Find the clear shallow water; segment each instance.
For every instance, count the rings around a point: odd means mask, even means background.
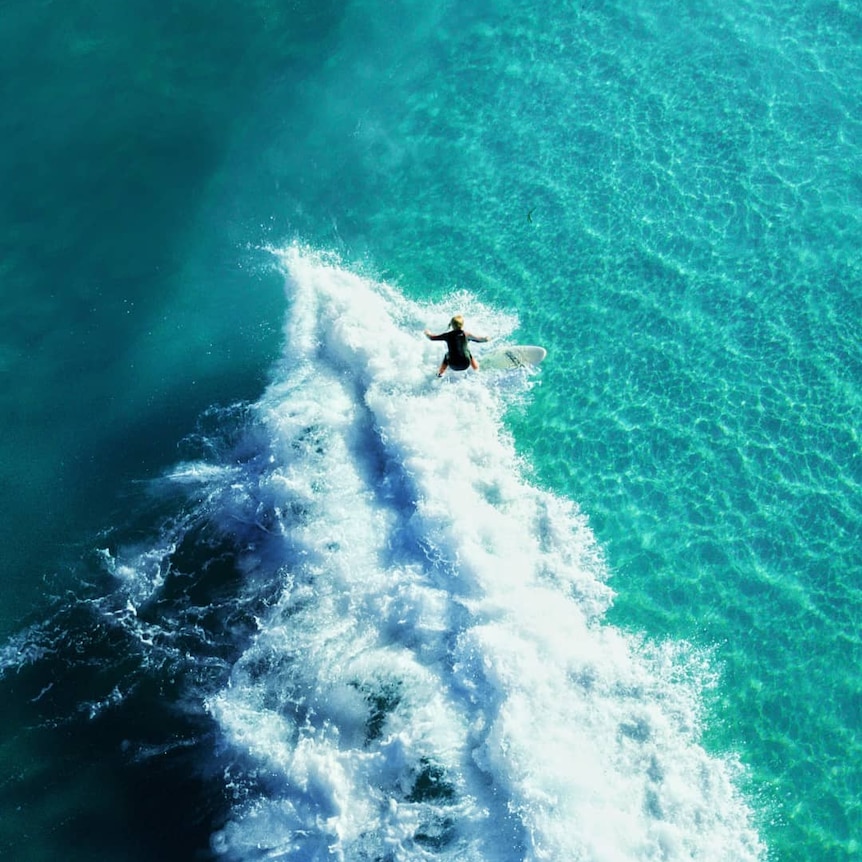
[[[51,858],[71,844],[82,858],[189,858],[200,847],[250,857],[259,824],[289,859],[339,841],[355,859],[388,836],[410,858],[452,853],[464,842],[491,859],[581,847],[586,859],[616,840],[620,817],[632,826],[627,858],[670,857],[717,833],[746,851],[700,850],[700,858],[744,858],[756,846],[742,810],[773,858],[853,859],[859,852],[859,18],[847,5],[723,5],[722,9],[488,4],[470,11],[353,5],[294,16],[261,6],[202,28],[192,6],[144,22],[131,5],[108,20],[81,5],[64,21],[30,10],[8,17],[20,107],[7,113],[3,171],[17,190],[4,211],[7,520],[3,846],[17,858]],[[337,385],[293,368],[307,350],[293,331],[282,337],[283,274],[261,246],[283,249],[293,235],[317,249],[338,249],[344,266],[396,286],[379,318],[400,345],[401,376],[391,386],[410,386],[440,358],[414,338],[458,308],[497,335],[518,315],[517,337],[550,349],[530,390],[460,390],[498,487],[480,489],[505,526],[480,520],[460,534],[410,529],[404,523],[423,495],[401,445],[422,445],[420,477],[445,474],[458,446],[437,447],[423,423],[408,440],[384,399],[377,420],[366,393],[390,379],[350,332],[350,314],[329,348],[346,365]],[[370,506],[337,518],[324,488],[310,489],[310,504],[325,509],[306,536],[260,479],[332,456],[334,439],[352,456],[335,459],[360,487],[371,476],[405,476]],[[280,626],[295,581],[312,576],[282,549],[251,563],[245,533],[212,534],[231,515],[284,525],[293,548],[347,530],[360,572],[374,573],[351,581],[350,568],[332,548],[332,585],[311,589],[295,626]],[[506,558],[538,544],[525,592],[502,598],[480,564],[459,575],[456,589],[441,559],[507,544],[537,511],[514,520],[511,494],[578,502],[580,515],[549,515]],[[281,385],[316,403],[324,384],[324,454],[265,421]],[[444,550],[435,567],[408,555],[395,576],[380,560],[379,534],[408,534]],[[129,483],[202,458],[189,501],[160,485]],[[572,596],[558,624],[542,635],[534,617],[546,588]],[[609,782],[558,774],[553,764],[587,748]],[[593,662],[606,686],[586,692],[595,637],[623,644],[616,660]],[[384,636],[414,657],[363,657],[371,687],[350,660]],[[718,780],[692,787],[687,765],[734,776],[744,804]],[[611,575],[614,606],[600,617],[590,594]],[[340,692],[314,723],[297,703]],[[686,804],[669,802],[668,760],[678,769]],[[558,638],[583,615],[600,625],[583,638]],[[465,643],[500,671],[463,669]],[[527,588],[549,552],[557,582]],[[378,605],[386,597],[414,632],[410,641]],[[303,849],[288,850],[290,828],[314,820]],[[359,442],[344,431],[344,411],[361,413]],[[110,807],[114,825],[88,829],[94,812]],[[139,98],[105,100],[117,79]],[[306,776],[305,792],[291,796],[284,775]],[[491,604],[503,640],[483,636]],[[31,53],[52,60],[35,76],[23,60]],[[305,328],[326,325],[323,311],[300,315]],[[406,739],[402,756],[385,743],[394,728]],[[525,461],[510,461],[504,427]],[[248,400],[252,411],[207,407]],[[586,703],[594,721],[568,721]],[[292,676],[290,651],[309,657]],[[263,469],[259,453],[273,447],[276,461]]]

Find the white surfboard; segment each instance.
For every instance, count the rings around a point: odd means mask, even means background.
[[[496,349],[486,354],[476,356],[481,370],[509,370],[537,365],[547,356],[547,351],[540,346],[512,345]]]

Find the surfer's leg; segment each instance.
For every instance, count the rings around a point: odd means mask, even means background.
[[[436,377],[442,377],[446,371],[448,367],[448,354],[443,360]]]
[[[472,369],[474,370],[478,370],[479,366],[475,358],[471,355],[470,361]]]

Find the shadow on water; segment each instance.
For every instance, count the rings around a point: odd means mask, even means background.
[[[218,761],[212,723],[203,706],[205,695],[224,686],[230,667],[255,630],[255,617],[273,597],[266,592],[244,599],[236,549],[202,522],[189,532],[165,564],[165,583],[133,611],[126,595],[94,561],[89,573],[89,595],[59,603],[53,616],[36,624],[18,644],[20,664],[0,678],[0,698],[5,705],[4,726],[14,728],[1,752],[6,765],[0,787],[0,855],[20,860],[67,859],[71,862],[98,859],[132,862],[210,859],[209,839],[241,789],[224,781],[229,765]]]
[[[0,837],[0,854],[22,860],[64,858],[76,862],[87,859],[140,860],[184,860],[209,858],[209,836],[225,805],[219,785],[201,773],[197,759],[205,727],[196,727],[191,720],[157,707],[158,699],[148,699],[145,712],[139,708],[147,693],[143,690],[127,705],[89,721],[79,717],[65,727],[28,731],[27,746],[36,760],[47,765],[31,774],[6,779],[0,797],[6,813]],[[144,720],[174,740],[174,747],[135,762],[123,748],[127,738]]]
[[[5,5],[0,38],[0,187],[0,371],[4,379],[0,401],[0,509],[11,513],[0,528],[4,558],[0,581],[12,589],[0,630],[25,614],[37,595],[40,575],[57,567],[53,556],[84,530],[98,527],[107,510],[100,504],[119,469],[120,478],[170,461],[174,453],[167,434],[190,426],[208,403],[240,397],[259,382],[260,368],[276,350],[277,326],[254,318],[271,312],[272,299],[259,311],[246,301],[239,329],[247,350],[227,368],[225,318],[237,307],[236,293],[261,288],[237,275],[235,233],[228,240],[223,226],[204,212],[208,188],[259,90],[275,78],[299,78],[327,57],[326,47],[341,20],[343,2],[226,4],[214,15],[208,5],[192,0],[157,7],[132,0],[107,6],[82,0],[58,6],[17,2]],[[204,289],[188,283],[189,258],[216,250],[230,262]],[[249,344],[248,329],[265,328],[264,344]],[[200,345],[212,345],[218,358],[207,365]],[[177,319],[164,325],[167,312]]]

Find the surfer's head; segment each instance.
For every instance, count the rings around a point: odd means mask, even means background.
[[[462,315],[454,315],[450,322],[450,326],[454,329],[462,330],[464,326],[464,320]]]

